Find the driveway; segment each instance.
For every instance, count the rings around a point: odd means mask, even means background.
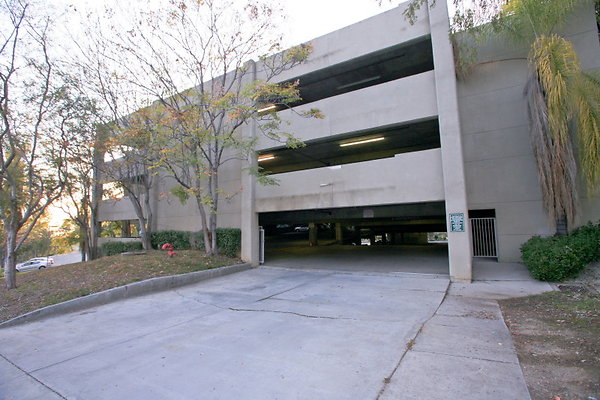
[[[79,312],[0,330],[0,398],[5,399],[249,399],[376,399],[397,367],[410,342],[433,315],[444,298],[449,282],[445,276],[294,270],[275,268],[259,268],[203,282],[175,290],[129,299]]]

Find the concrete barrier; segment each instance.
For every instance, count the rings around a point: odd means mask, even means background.
[[[38,320],[55,315],[74,312],[128,298],[171,289],[230,274],[247,270],[252,268],[250,263],[234,265],[177,275],[158,277],[121,286],[45,307],[0,323],[0,329],[7,327]]]

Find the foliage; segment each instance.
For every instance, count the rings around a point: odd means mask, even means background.
[[[73,246],[79,244],[81,240],[80,231],[76,224],[73,220],[66,219],[58,230],[53,236],[52,246],[55,253],[62,254],[70,252],[73,248]]]
[[[132,92],[153,102],[132,113],[115,115],[120,125],[113,137],[121,147],[121,154],[130,155],[135,152],[145,155],[132,164],[143,169],[139,183],[150,187],[152,177],[162,171],[176,182],[170,192],[182,202],[193,200],[198,208],[203,229],[205,249],[208,255],[217,250],[216,231],[220,203],[239,194],[241,188],[225,189],[218,178],[224,164],[254,158],[254,149],[257,139],[253,134],[242,134],[241,127],[252,126],[263,135],[292,147],[303,145],[291,133],[285,131],[285,123],[277,112],[299,100],[298,82],[272,83],[272,79],[282,72],[306,60],[311,51],[310,45],[302,45],[280,52],[277,24],[279,20],[278,10],[270,0],[241,2],[206,0],[201,1],[166,2],[159,11],[140,10],[139,15],[132,15],[131,26],[114,28],[91,36],[97,43],[91,54],[102,55],[100,65],[111,65],[115,72],[103,80],[110,83],[120,80],[128,83]],[[321,118],[320,112],[314,109],[299,114],[308,118]],[[119,93],[109,99],[127,99],[132,96]],[[257,169],[247,168],[247,172],[260,174]],[[249,61],[258,56],[259,62]],[[140,219],[140,226],[144,232],[144,225]],[[120,171],[115,177],[124,176]]]
[[[160,231],[152,232],[151,237],[151,242],[152,248],[157,249],[161,249],[161,246],[166,243],[173,245],[176,250],[183,249],[191,249],[190,237],[190,233],[185,231],[165,230],[167,231]]]
[[[177,249],[190,249],[200,250],[204,248],[204,237],[203,232],[171,231],[159,231],[152,234],[152,247],[158,249],[165,243],[170,243]],[[241,230],[237,228],[217,228],[217,248],[219,253],[229,257],[236,257],[241,250]]]
[[[102,252],[103,256],[110,256],[123,253],[125,252],[136,251],[142,250],[142,246],[141,242],[125,242],[115,241],[113,242],[107,242],[102,245]]]
[[[576,230],[567,236],[556,236],[544,238],[535,236],[521,246],[522,259],[534,278],[544,281],[561,281],[575,276],[583,270],[589,263],[600,260],[600,222],[594,224],[590,223]]]
[[[220,252],[221,253],[229,257],[234,257],[240,254],[241,248],[241,230],[236,228],[218,228],[217,231],[217,245]]]

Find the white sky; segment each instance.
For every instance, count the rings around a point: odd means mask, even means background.
[[[400,0],[382,0],[380,7],[377,0],[282,0],[283,7],[287,16],[287,23],[283,30],[285,43],[284,48],[302,43],[360,21],[393,8],[400,4]]]

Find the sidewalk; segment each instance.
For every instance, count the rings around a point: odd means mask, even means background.
[[[444,300],[432,318],[426,322],[399,364],[398,368],[382,392],[380,399],[530,399],[529,394],[510,334],[504,322],[497,300],[506,298],[538,294],[554,289],[550,284],[532,280],[523,265],[478,261],[474,268],[474,283],[452,283]]]

